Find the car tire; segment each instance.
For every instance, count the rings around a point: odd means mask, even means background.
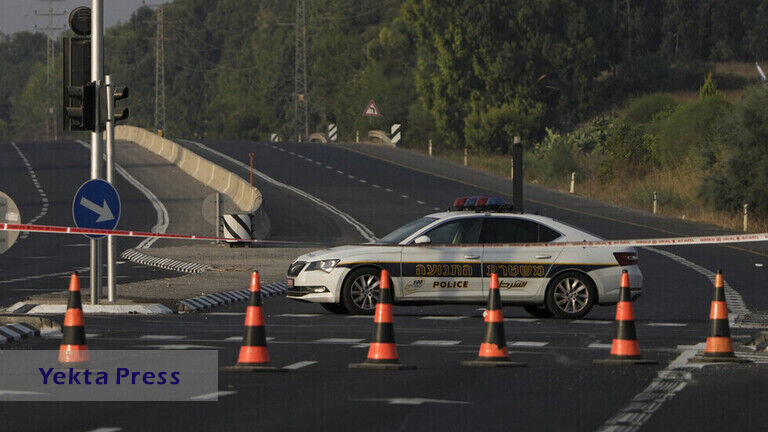
[[[551,280],[548,286],[546,294],[546,304],[547,308],[555,317],[567,319],[578,319],[583,317],[589,313],[594,305],[597,297],[597,293],[594,284],[585,274],[578,272],[566,272],[557,276]]]
[[[374,268],[360,268],[351,272],[345,280],[341,294],[341,303],[351,314],[358,315],[374,314],[374,313],[379,294],[378,290],[380,275],[380,271]]]
[[[552,318],[553,314],[547,307],[546,305],[527,305],[522,307],[526,312],[535,317],[540,318]]]
[[[349,312],[345,306],[343,304],[339,303],[321,303],[320,305],[327,311],[332,313],[335,314],[348,314]]]

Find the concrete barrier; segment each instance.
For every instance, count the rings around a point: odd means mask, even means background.
[[[115,140],[131,141],[170,162],[199,182],[212,189],[230,197],[240,211],[252,214],[253,227],[252,234],[253,239],[262,239],[268,235],[270,227],[269,219],[263,209],[263,199],[260,191],[240,177],[219,165],[215,164],[173,141],[159,136],[142,128],[121,125],[115,128]]]
[[[375,144],[380,144],[395,147],[387,133],[383,131],[377,130],[370,130],[368,133],[369,142],[370,141]]]

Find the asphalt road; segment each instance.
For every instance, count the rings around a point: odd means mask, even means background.
[[[704,342],[712,283],[683,257],[710,271],[722,266],[731,285],[742,297],[752,313],[765,309],[762,291],[765,281],[755,263],[765,262],[759,252],[710,247],[670,249],[674,256],[641,250],[641,267],[645,276],[644,295],[636,304],[638,332],[644,356],[660,360],[656,366],[617,368],[592,365],[592,359],[604,357],[613,334],[613,308],[597,308],[582,322],[531,319],[518,308],[505,308],[506,332],[513,359],[529,363],[522,369],[484,370],[460,368],[457,362],[475,357],[484,328],[478,310],[471,306],[395,307],[395,323],[400,359],[419,368],[411,372],[348,371],[346,364],[363,360],[371,328],[369,319],[330,315],[318,307],[276,298],[265,303],[271,356],[276,365],[307,365],[284,374],[219,374],[221,397],[217,403],[132,403],[0,404],[0,414],[10,430],[88,430],[111,427],[127,430],[219,430],[223,429],[312,430],[461,430],[487,428],[522,430],[596,430],[618,418],[630,430],[717,430],[730,429],[759,430],[765,421],[765,396],[754,389],[766,382],[763,364],[676,369],[682,357],[694,351],[684,346]],[[404,222],[449,205],[458,195],[496,194],[499,185],[480,185],[458,166],[441,166],[454,176],[428,174],[337,147],[286,143],[204,142],[209,147],[246,163],[248,151],[256,153],[255,168],[272,178],[312,194],[370,228],[379,237]],[[242,333],[242,304],[207,313],[160,317],[87,317],[90,349],[145,348],[171,349],[192,345],[218,349],[220,365],[233,364],[238,348],[236,341],[226,340]],[[677,223],[576,198],[548,194],[532,195],[528,188],[528,211],[536,210],[609,238],[659,236],[659,230],[679,230]],[[335,243],[363,240],[357,231],[330,211],[316,217],[318,207],[272,184],[261,185],[274,228],[271,238],[298,238]],[[2,346],[6,349],[56,349],[60,340],[41,338],[27,343]],[[223,157],[203,154],[247,179],[247,171]],[[625,420],[620,410],[650,398],[653,403],[631,412]],[[685,225],[686,232],[710,232],[712,228]],[[748,337],[750,330],[733,328],[736,338]],[[59,192],[61,200],[69,199],[74,190]],[[29,193],[28,207],[35,205],[34,188]],[[42,252],[29,249],[30,257]]]
[[[0,144],[0,189],[12,198],[20,208],[22,222],[49,225],[73,226],[72,201],[78,188],[90,178],[90,152],[77,142],[31,143],[25,142]],[[30,233],[19,238],[16,244],[0,256],[0,304],[6,305],[34,294],[67,289],[69,273],[80,269],[87,290],[89,258],[89,240],[83,236]],[[130,227],[137,230],[149,230],[156,222],[155,211],[145,196],[117,174],[115,185],[122,201],[122,211],[118,227]],[[173,273],[130,263],[119,264],[118,283],[169,276]],[[136,246],[140,240],[121,238],[115,242],[119,251]],[[28,164],[24,163],[23,154]]]

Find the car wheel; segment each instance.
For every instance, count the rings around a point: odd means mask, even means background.
[[[372,268],[363,268],[352,271],[345,281],[341,295],[342,305],[352,314],[360,315],[365,314],[373,314],[378,301],[379,293],[380,272]]]
[[[339,303],[321,303],[320,305],[326,310],[332,313],[337,314],[348,314],[349,312],[345,306],[343,304]]]
[[[587,276],[582,273],[576,272],[566,272],[555,277],[550,283],[547,290],[546,299],[547,309],[554,315],[559,318],[576,319],[581,318],[591,311],[596,299],[596,290],[593,283]]]
[[[539,318],[549,318],[553,316],[553,313],[548,309],[546,305],[528,305],[523,307],[524,310],[533,316]]]

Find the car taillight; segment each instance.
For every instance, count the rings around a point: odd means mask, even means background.
[[[638,258],[636,252],[618,252],[613,254],[617,261],[620,266],[624,266],[635,265],[638,263]]]

